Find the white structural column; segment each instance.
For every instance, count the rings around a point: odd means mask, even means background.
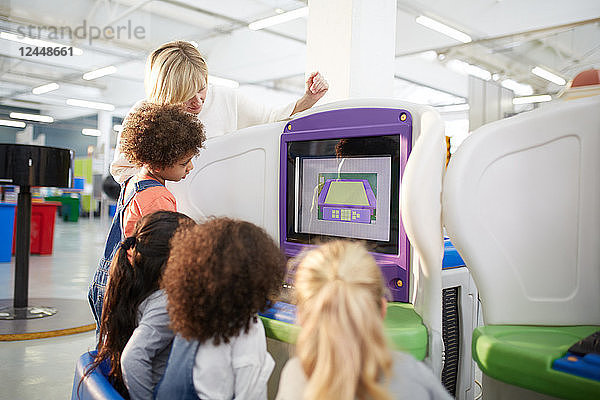
[[[469,76],[469,92],[468,96],[469,102],[469,130],[473,131],[481,126],[497,120],[505,118],[513,114],[513,107],[512,100],[515,94],[510,90],[493,81],[485,81],[475,77]]]
[[[309,12],[307,32],[307,73],[318,70],[322,72],[329,82],[330,88],[325,98],[326,102],[349,98],[364,97],[391,97],[393,90],[396,31],[396,0],[309,0]]]

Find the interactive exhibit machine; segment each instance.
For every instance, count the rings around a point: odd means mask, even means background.
[[[473,330],[473,357],[482,369],[483,399],[600,399],[600,178],[600,95],[566,101],[557,100],[531,111],[485,125],[470,134],[451,158],[444,179],[442,203],[444,226],[465,261],[478,288],[484,325]]]
[[[183,182],[167,185],[176,196],[179,210],[200,221],[209,216],[227,216],[250,221],[264,228],[276,240],[289,258],[320,242],[338,238],[360,239],[367,243],[379,265],[393,300],[389,303],[385,322],[386,332],[393,345],[428,363],[452,395],[459,399],[473,399],[481,391],[475,388],[475,359],[483,372],[485,399],[544,398],[540,393],[570,399],[600,398],[600,337],[587,336],[600,329],[600,187],[597,176],[600,164],[600,95],[501,120],[474,131],[452,158],[446,173],[444,129],[438,114],[431,108],[388,99],[347,100],[310,109],[289,121],[253,127],[209,140],[194,162],[194,169]],[[276,380],[285,359],[277,357],[272,346],[294,343],[300,328],[294,324],[295,306],[286,302],[285,289],[283,299],[261,316],[277,366],[273,374]],[[82,398],[119,398],[100,373],[94,373],[84,384]],[[442,233],[442,219],[469,269]],[[469,270],[481,290],[484,327],[480,322],[478,292]],[[90,359],[86,352],[79,361],[75,378]],[[293,271],[284,287],[293,287]],[[584,339],[565,357],[567,350],[580,339]]]
[[[412,353],[417,359],[429,361],[450,392],[464,398],[472,398],[472,362],[470,352],[470,334],[460,338],[459,309],[468,327],[477,319],[473,312],[476,296],[470,277],[456,251],[449,245],[446,260],[447,267],[457,267],[450,279],[454,286],[444,298],[446,313],[442,332],[441,287],[432,299],[427,291],[431,286],[413,284],[413,276],[419,273],[411,270],[411,246],[401,219],[401,203],[402,177],[414,144],[419,136],[432,137],[440,144],[437,177],[437,198],[439,203],[445,151],[443,128],[438,114],[432,108],[391,100],[366,99],[337,102],[309,110],[288,121],[247,128],[231,134],[209,140],[194,163],[195,167],[185,181],[167,185],[177,198],[179,210],[198,220],[214,215],[244,219],[265,228],[280,245],[287,257],[294,257],[307,247],[335,238],[350,238],[365,241],[379,265],[392,298],[385,321],[388,337],[397,348]],[[295,306],[282,300],[261,316],[269,339],[294,344],[299,327],[295,324]],[[442,334],[444,335],[446,363],[442,372]],[[442,241],[439,239],[439,259],[437,280],[441,272]],[[411,297],[426,299],[422,308]],[[293,287],[293,273],[285,287]],[[441,233],[439,209],[437,225]],[[459,286],[469,287],[460,294]],[[458,370],[464,370],[463,376],[459,377]]]

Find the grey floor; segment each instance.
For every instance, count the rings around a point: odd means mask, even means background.
[[[94,345],[94,332],[54,338],[7,342],[0,342],[0,399],[24,399],[70,399],[75,364],[79,356]],[[98,220],[81,219],[77,222],[64,222],[58,218],[55,225],[53,254],[48,256],[32,255],[29,260],[29,298],[82,299],[82,307],[88,307],[85,303],[87,287],[95,269],[104,245],[108,222],[102,223]],[[14,256],[11,263],[0,263],[0,299],[13,298],[14,282]]]

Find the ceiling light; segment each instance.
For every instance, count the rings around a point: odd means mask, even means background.
[[[469,64],[467,64],[466,68],[466,72],[470,75],[477,77],[484,80],[489,80],[493,77],[492,76],[490,72],[482,68],[475,65]]]
[[[493,73],[492,76],[492,80],[494,81],[498,81],[500,79],[500,75],[497,73]]]
[[[88,72],[83,75],[83,79],[86,80],[90,80],[98,78],[107,75],[115,73],[118,69],[114,66],[110,66],[98,69]]]
[[[502,86],[513,91],[516,94],[520,96],[525,96],[532,95],[534,91],[531,86],[526,84],[522,84],[511,79],[506,79],[501,82]]]
[[[114,111],[115,107],[111,104],[81,100],[77,99],[67,99],[66,104],[74,106],[101,110],[108,111]]]
[[[451,60],[447,62],[448,67],[458,72],[468,74],[479,78],[485,80],[490,80],[492,76],[490,72],[480,67],[458,60]]]
[[[293,20],[299,18],[308,16],[309,9],[307,5],[306,7],[299,8],[292,11],[287,12],[253,22],[248,25],[249,29],[254,30],[258,30]]]
[[[113,130],[118,132],[122,131],[123,127],[123,125],[119,124],[117,124],[113,126]]]
[[[19,113],[15,112],[11,112],[10,114],[10,118],[19,119],[29,120],[33,121],[42,122],[52,123],[54,121],[53,117],[43,115],[35,114]]]
[[[28,44],[32,46],[39,47],[61,47],[59,48],[67,47],[71,47],[73,50],[73,55],[83,55],[83,50],[72,46],[59,43],[46,41],[38,39],[28,38],[30,37],[21,36],[6,32],[0,32],[0,38],[2,39]]]
[[[57,83],[50,83],[44,85],[33,88],[32,91],[33,94],[41,94],[56,90],[60,87]]]
[[[471,37],[464,33],[432,19],[425,16],[420,16],[416,18],[416,22],[424,26],[450,37],[463,43],[468,43],[472,41]]]
[[[423,59],[429,61],[433,61],[438,59],[438,53],[433,50],[429,50],[418,54]]]
[[[84,135],[89,136],[93,136],[98,137],[102,135],[102,133],[100,130],[96,129],[82,129],[81,133]]]
[[[547,70],[537,66],[530,71],[534,74],[540,77],[556,84],[560,86],[562,86],[566,84],[566,80],[559,76]]]
[[[26,124],[25,122],[19,121],[6,120],[0,119],[0,126],[5,126],[19,128],[25,128]]]
[[[552,97],[549,95],[537,95],[535,96],[519,97],[513,98],[512,102],[513,102],[514,105],[527,104],[534,103],[551,101]]]
[[[233,80],[217,77],[210,75],[208,77],[208,83],[209,83],[220,86],[224,86],[232,88],[236,88],[239,87],[239,82]]]

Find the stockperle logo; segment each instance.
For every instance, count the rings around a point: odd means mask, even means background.
[[[144,27],[139,25],[135,25],[129,20],[124,24],[115,26],[111,25],[100,26],[89,24],[84,19],[82,24],[74,27],[68,26],[52,26],[22,25],[18,26],[16,30],[21,37],[36,39],[63,40],[87,40],[89,45],[92,45],[93,41],[100,39],[104,40],[125,39],[129,40],[134,39],[146,39],[146,31]]]

